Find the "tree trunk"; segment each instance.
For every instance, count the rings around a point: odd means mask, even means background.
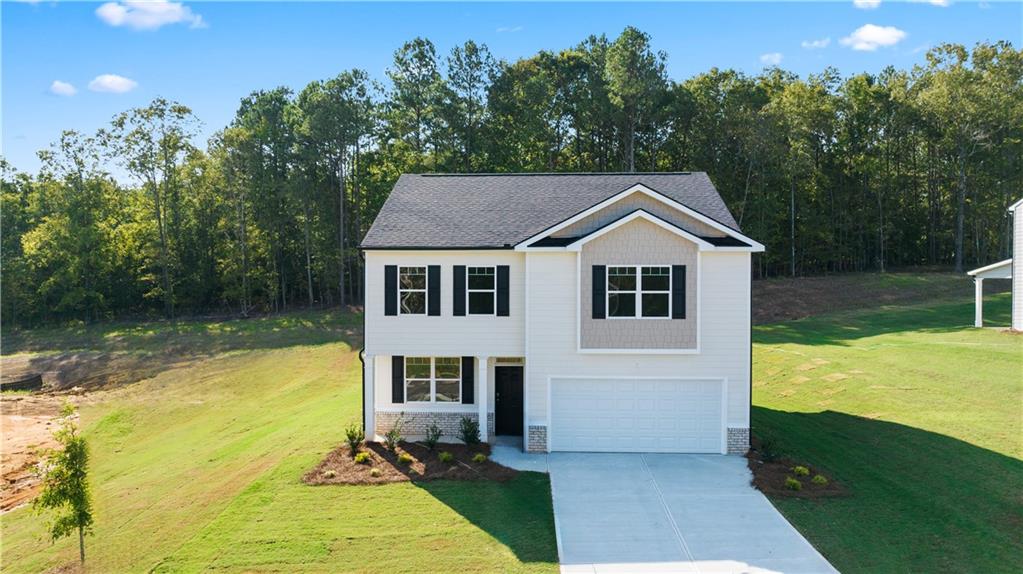
[[[83,565],[85,561],[84,535],[84,531],[82,527],[78,528],[79,539],[80,561]]]
[[[791,277],[795,277],[796,273],[796,255],[795,232],[795,182],[794,178],[790,178],[790,245],[791,249],[790,270]]]

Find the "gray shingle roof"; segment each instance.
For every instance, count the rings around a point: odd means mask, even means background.
[[[738,231],[738,226],[706,174],[702,172],[677,173],[511,174],[405,174],[400,177],[362,243],[364,249],[413,248],[500,248],[512,246],[638,183],[645,185],[722,224]]]

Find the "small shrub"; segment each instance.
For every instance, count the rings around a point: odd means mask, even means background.
[[[801,491],[802,485],[800,481],[792,477],[786,477],[785,483],[785,487],[790,490],[795,491]]]
[[[407,465],[411,465],[414,459],[410,454],[406,453],[401,453],[398,457],[398,461],[402,464]]]
[[[379,477],[382,475],[382,471],[378,468],[372,468],[370,471],[370,475],[373,477]]]
[[[474,463],[481,463],[486,462],[488,458],[485,454],[481,453],[478,453],[474,455],[472,459]]]
[[[337,475],[336,471],[332,470],[328,470],[322,473],[323,478],[330,479],[334,479]]]
[[[394,453],[398,445],[404,438],[402,433],[405,422],[404,419],[404,413],[401,413],[394,423],[391,429],[387,431],[384,436],[385,442],[385,447]]]
[[[458,437],[462,442],[469,446],[473,446],[480,443],[480,430],[479,423],[475,420],[467,416],[463,416],[460,421]]]
[[[424,443],[430,451],[434,451],[440,439],[443,435],[442,431],[436,424],[432,424],[428,427]]]
[[[761,458],[763,462],[774,462],[780,455],[778,449],[777,442],[772,438],[766,437],[761,440],[758,450],[760,453]]]
[[[809,476],[810,472],[806,466],[797,465],[791,470],[795,475],[802,477]]]
[[[439,452],[438,458],[442,463],[450,464],[454,461],[454,457],[451,453],[446,451]]]
[[[827,478],[820,474],[816,474],[811,480],[813,484],[821,486],[826,486],[829,482]]]
[[[365,438],[365,434],[361,424],[359,423],[352,423],[345,428],[345,441],[349,448],[351,456],[356,456],[362,443]]]
[[[359,464],[370,464],[370,454],[366,452],[360,452],[354,456],[354,461]]]

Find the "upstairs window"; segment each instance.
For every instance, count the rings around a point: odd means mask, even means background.
[[[469,315],[494,315],[496,294],[495,267],[467,267],[467,274],[468,311]]]
[[[405,357],[405,402],[436,402],[440,403],[449,402],[458,403],[461,398],[461,357]]]
[[[667,266],[608,266],[607,271],[607,316],[611,318],[669,318],[671,314],[671,268]]]
[[[399,267],[399,291],[400,315],[425,315],[427,306],[427,267]]]

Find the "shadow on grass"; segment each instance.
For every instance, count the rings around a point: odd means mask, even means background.
[[[753,327],[753,343],[772,344],[841,345],[853,340],[887,334],[911,331],[921,333],[947,333],[959,331],[973,324],[974,305],[972,301],[965,302],[886,308],[868,311],[851,311],[819,317]],[[991,327],[1008,327],[1010,320],[1011,294],[1005,293],[985,297],[985,325]]]
[[[830,411],[812,413],[790,412],[754,407],[751,414],[753,434],[775,438],[780,450],[797,461],[821,467],[849,488],[851,497],[812,502],[784,499],[774,501],[790,520],[843,572],[899,571],[1000,572],[1023,556],[1023,540],[1017,535],[1023,527],[1023,499],[1018,492],[1023,480],[1023,460],[944,435],[900,424]],[[1001,429],[1006,452],[1020,452],[1023,422],[1016,421],[1013,428]]]
[[[556,565],[558,560],[549,477],[545,474],[521,471],[513,480],[501,483],[490,481],[452,481],[444,480],[414,483],[512,551],[518,560],[524,563],[549,563]]]

